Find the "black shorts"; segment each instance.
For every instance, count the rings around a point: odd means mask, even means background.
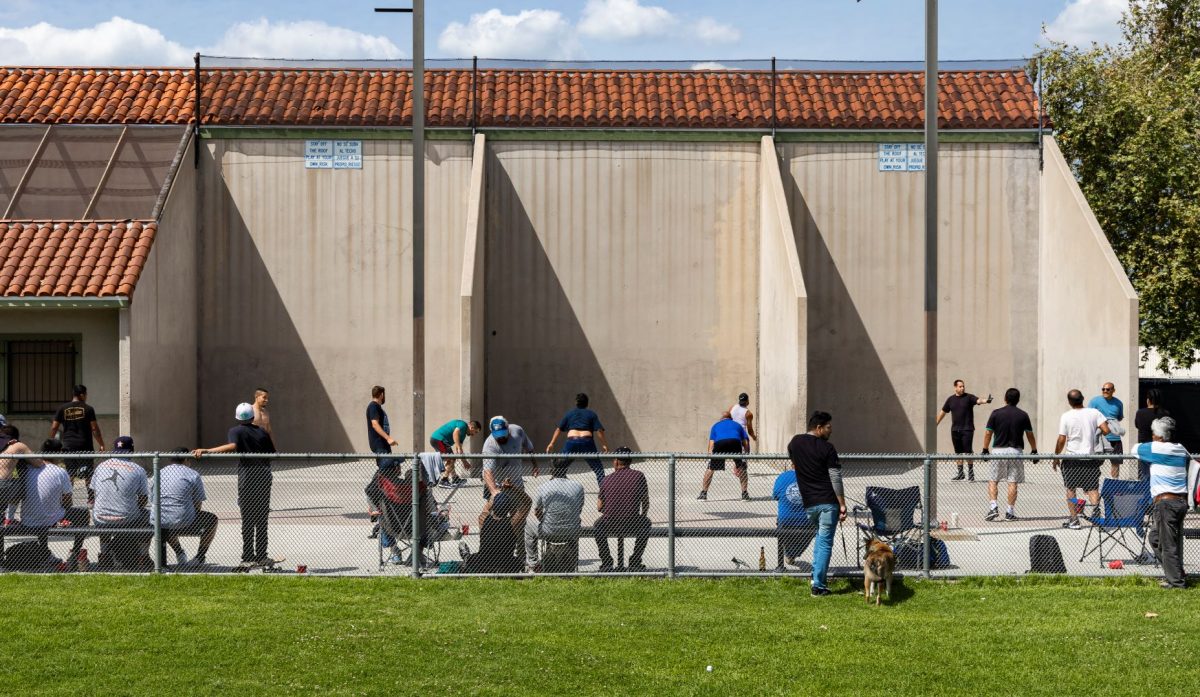
[[[1064,486],[1069,489],[1082,489],[1086,491],[1098,490],[1100,475],[1100,460],[1072,460],[1064,461],[1061,467]]]
[[[741,454],[743,451],[741,441],[734,439],[723,439],[714,442],[713,449],[713,454]],[[723,471],[725,467],[726,458],[714,458],[709,461],[708,469],[715,471]],[[734,461],[735,468],[739,470],[745,470],[747,465],[745,460],[735,458]]]
[[[951,430],[952,443],[956,454],[966,454],[973,453],[973,430]]]
[[[207,511],[198,511],[194,519],[189,525],[181,527],[163,528],[165,534],[174,536],[181,535],[193,535],[202,536],[217,525],[218,520],[216,515]]]

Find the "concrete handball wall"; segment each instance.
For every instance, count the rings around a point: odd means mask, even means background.
[[[920,172],[878,172],[877,143],[795,143],[783,145],[784,179],[809,298],[808,355],[808,408],[829,411],[835,416],[835,442],[842,451],[916,451],[923,449],[923,419],[933,418],[924,405],[923,239],[924,179]],[[950,395],[954,378],[965,379],[968,390],[984,397],[990,390],[1000,400],[1005,389],[1014,385],[1023,391],[1022,407],[1038,414],[1038,181],[1036,144],[943,144],[939,185],[939,382]],[[976,409],[978,450],[990,406]],[[939,430],[938,450],[950,451],[949,422]]]
[[[466,214],[463,235],[463,254],[460,292],[461,338],[459,382],[460,394],[460,412],[468,420],[474,418],[485,424],[489,417],[484,415],[486,389],[485,366],[486,344],[485,331],[486,317],[485,313],[486,223],[485,205],[486,199],[486,137],[482,134],[477,134],[474,142]],[[487,435],[486,428],[472,439],[472,450],[479,451]]]
[[[273,424],[279,448],[292,451],[366,451],[365,409],[372,384],[388,387],[388,411],[394,437],[406,448],[411,442],[411,144],[407,141],[364,140],[362,170],[305,170],[303,140],[205,140],[202,150],[200,352],[200,437],[203,442],[222,442],[237,403],[250,398],[256,385],[271,388]],[[469,142],[428,142],[426,149],[427,380],[426,421],[429,430],[459,414],[460,291],[462,244],[471,153]]]
[[[1082,194],[1071,171],[1055,141],[1047,137],[1042,188],[1041,306],[1043,311],[1040,325],[1042,381],[1042,401],[1046,404],[1037,426],[1045,436],[1047,450],[1051,450],[1057,433],[1059,416],[1067,409],[1066,394],[1070,388],[1079,388],[1089,400],[1106,380],[1114,383],[1116,394],[1125,403],[1128,429],[1137,406],[1138,356],[1137,329],[1138,297]],[[1136,434],[1124,438],[1126,448],[1136,441]],[[1133,471],[1133,464],[1125,464],[1126,473]]]
[[[759,195],[761,208],[760,217],[758,344],[759,348],[758,381],[760,395],[756,412],[758,450],[765,452],[784,452],[792,436],[805,430],[806,420],[808,319],[807,294],[801,269],[800,260],[781,176],[776,146],[772,137],[764,137],[761,142]]]
[[[161,215],[155,240],[128,310],[128,377],[129,393],[128,408],[122,412],[123,430],[130,431],[139,450],[155,450],[197,445],[198,280],[197,276],[198,178],[193,165],[192,142],[185,153]]]
[[[758,270],[758,144],[563,142],[497,142],[489,148],[487,168],[487,416],[499,413],[526,428],[538,447],[543,449],[563,412],[572,407],[575,392],[588,392],[614,446],[626,445],[637,450],[705,450],[708,428],[742,391],[755,392]]]
[[[80,381],[89,388],[89,402],[96,411],[106,446],[110,446],[113,438],[119,434],[118,311],[114,309],[68,310],[31,310],[5,309],[2,334],[10,338],[18,338],[22,335],[51,336],[78,336],[81,340],[77,346],[81,360]],[[51,414],[28,419],[8,414],[11,422],[22,431],[22,440],[33,447],[38,447],[49,432]],[[61,396],[62,402],[70,401],[72,396],[69,392]]]

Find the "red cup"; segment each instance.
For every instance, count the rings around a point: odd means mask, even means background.
[[[295,571],[299,574],[305,574],[307,571],[307,566],[304,564],[298,564]]]
[[[1123,569],[1124,565],[1122,560],[1111,560],[1109,563],[1109,568],[1115,570],[1119,569]]]
[[[939,526],[940,530],[945,531],[949,530],[948,529],[948,525],[947,521],[939,521]]]
[[[461,526],[461,532],[464,536],[469,534],[470,525],[467,523],[463,523]]]

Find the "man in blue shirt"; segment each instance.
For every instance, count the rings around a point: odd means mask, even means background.
[[[1187,471],[1191,457],[1182,445],[1172,442],[1176,425],[1172,417],[1160,417],[1151,423],[1152,442],[1136,445],[1136,453],[1140,461],[1148,463],[1150,474],[1150,493],[1153,498],[1151,513],[1153,523],[1148,535],[1148,542],[1159,559],[1166,578],[1161,584],[1163,588],[1180,589],[1186,588],[1186,579],[1182,565],[1183,523],[1189,507],[1187,499]]]
[[[1123,421],[1124,415],[1124,409],[1122,401],[1115,397],[1115,387],[1113,383],[1105,382],[1101,389],[1101,394],[1094,397],[1088,402],[1087,407],[1098,410],[1109,421]],[[1123,446],[1121,438],[1124,431],[1117,433],[1112,431],[1110,423],[1110,431],[1106,436],[1113,453],[1119,455],[1123,453]],[[1114,459],[1111,463],[1110,477],[1116,479],[1120,474],[1120,459]]]
[[[797,484],[795,470],[790,468],[780,474],[774,482],[772,498],[778,502],[777,523],[786,563],[797,566],[799,558],[815,537],[817,528],[809,519]]]
[[[749,452],[749,438],[745,429],[733,419],[729,411],[724,411],[720,420],[711,427],[709,437],[708,452],[713,455],[730,454],[739,454]],[[710,461],[703,478],[702,489],[698,496],[698,500],[707,500],[707,494],[714,471],[721,471],[725,469],[726,458],[714,457]],[[734,471],[740,482],[742,500],[749,501],[747,462],[743,459],[734,459]]]

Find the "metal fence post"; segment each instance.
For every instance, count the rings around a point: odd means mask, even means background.
[[[923,467],[922,508],[922,572],[925,579],[931,578],[931,528],[930,524],[931,506],[931,486],[933,478],[933,459],[925,458]]]
[[[673,454],[669,460],[668,483],[668,535],[667,539],[668,545],[668,559],[667,563],[668,569],[668,578],[676,579],[675,546],[676,504],[676,459]]]
[[[421,578],[421,563],[423,552],[420,542],[421,536],[421,505],[420,486],[422,475],[422,467],[418,453],[413,453],[412,458],[413,474],[411,478],[412,484],[412,544],[411,551],[412,570],[414,578]]]
[[[154,515],[153,527],[154,563],[154,569],[156,573],[162,573],[164,565],[164,549],[162,537],[161,514],[161,484],[160,461],[159,454],[155,453],[152,462],[152,478],[154,485],[154,499],[152,503]]]

